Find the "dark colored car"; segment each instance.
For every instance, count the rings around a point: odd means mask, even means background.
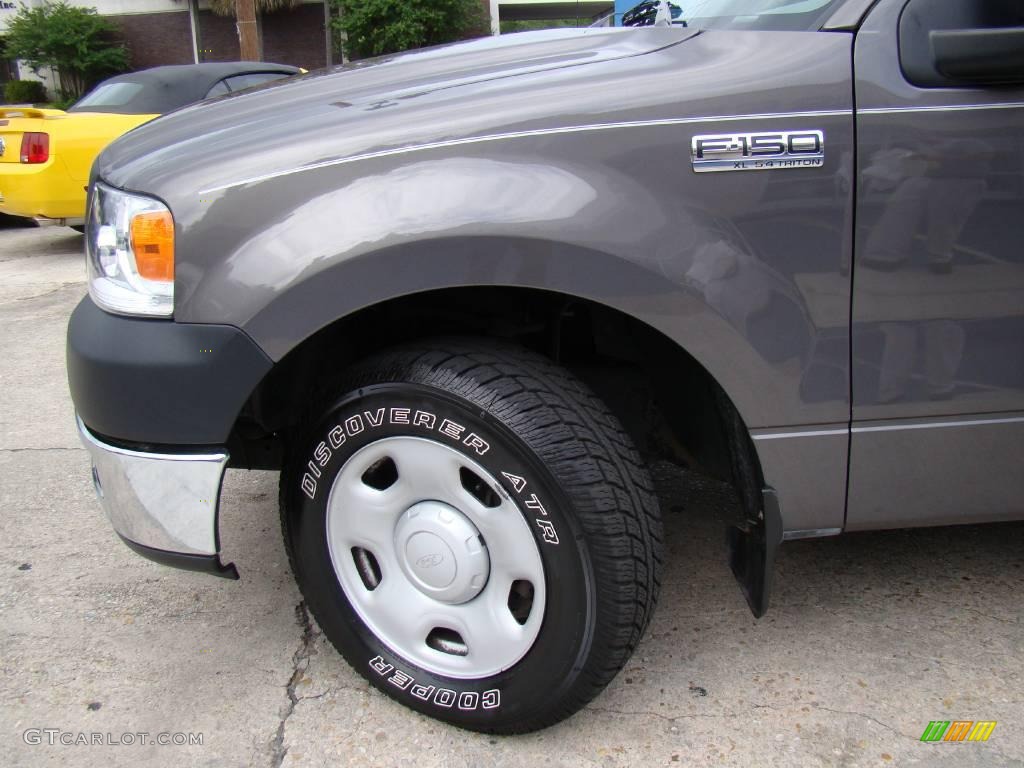
[[[732,482],[744,510],[730,532],[731,565],[756,616],[767,609],[775,554],[781,542],[871,529],[1024,519],[1024,141],[1024,5],[1000,0],[721,0],[677,26],[526,33],[404,54],[317,74],[167,116],[110,145],[94,166],[87,237],[90,292],[70,318],[67,355],[71,390],[103,506],[127,545],[160,562],[236,577],[219,559],[217,500],[226,466],[280,469],[283,536],[306,604],[345,659],[382,691],[420,711],[470,729],[507,733],[542,728],[573,713],[600,692],[633,652],[655,607],[664,548],[647,459],[658,452]]]
[[[67,112],[107,112],[121,114],[163,114],[202,100],[223,95],[295,75],[302,71],[299,67],[262,62],[241,62],[231,62],[160,66],[112,77],[102,82],[89,93],[69,108]]]

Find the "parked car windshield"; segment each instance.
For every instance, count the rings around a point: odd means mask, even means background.
[[[76,103],[73,109],[77,111],[86,111],[100,107],[110,108],[115,107],[121,107],[127,104],[141,92],[144,86],[138,83],[124,82],[103,83]]]
[[[232,92],[259,83],[291,76],[300,72],[298,67],[256,62],[224,62],[161,66],[115,76],[105,81],[69,108],[68,112],[100,112],[130,114],[164,114],[204,99],[215,83],[225,83],[225,92]]]
[[[732,29],[800,31],[817,29],[841,0],[670,0],[669,4],[672,25],[704,29]],[[650,26],[654,24],[660,0],[645,0],[621,14],[621,26]]]

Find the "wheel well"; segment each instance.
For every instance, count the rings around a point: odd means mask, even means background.
[[[695,359],[666,336],[641,321],[596,302],[542,290],[499,287],[472,287],[440,290],[406,296],[369,307],[334,322],[303,342],[282,359],[257,387],[241,411],[229,442],[233,465],[257,468],[279,468],[283,440],[300,415],[317,381],[385,347],[436,336],[481,336],[499,338],[522,344],[567,367],[594,389],[618,416],[644,455],[667,458],[732,483],[740,494],[748,516],[760,506],[761,473],[746,429],[726,393]]]

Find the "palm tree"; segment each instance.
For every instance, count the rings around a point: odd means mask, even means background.
[[[262,44],[261,31],[257,20],[258,14],[293,8],[300,4],[303,0],[211,0],[210,8],[219,15],[235,17],[239,36],[241,60],[262,60]]]

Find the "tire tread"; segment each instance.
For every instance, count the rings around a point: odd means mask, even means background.
[[[342,391],[375,381],[407,381],[433,386],[461,397],[484,410],[519,436],[549,470],[572,503],[595,564],[596,622],[591,649],[574,682],[558,702],[525,720],[493,729],[501,733],[534,731],[564,719],[591,701],[625,665],[650,622],[657,601],[663,555],[663,529],[653,483],[631,440],[607,406],[583,383],[563,367],[525,348],[491,340],[454,338],[435,340],[386,350],[366,360],[337,380],[325,383],[318,396],[312,398],[303,425],[311,424],[323,411],[323,405]],[[282,479],[282,525],[290,563],[294,566]]]

